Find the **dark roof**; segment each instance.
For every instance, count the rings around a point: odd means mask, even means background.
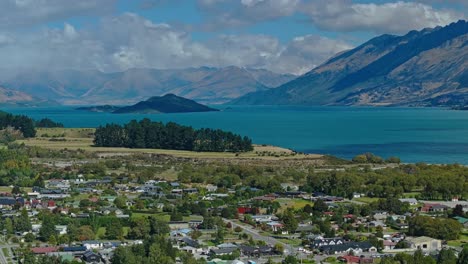
[[[15,202],[17,202],[15,198],[11,197],[0,197],[0,205],[13,205],[17,203]]]
[[[197,248],[201,245],[198,243],[199,242],[188,237],[184,237],[183,239],[182,237],[182,241],[189,246]]]
[[[61,249],[65,252],[71,252],[86,251],[87,249],[86,247],[82,246],[76,246],[74,247],[64,247]]]
[[[342,252],[347,250],[351,248],[356,249],[368,250],[369,249],[372,247],[372,244],[368,242],[364,241],[366,242],[352,242],[336,245],[321,246],[320,249],[321,251],[332,252]]]
[[[83,257],[88,258],[92,256],[99,256],[99,255],[91,251],[86,251],[83,255]]]
[[[220,248],[218,249],[211,249],[211,253],[212,252],[216,255],[225,254],[229,254],[235,251],[236,250],[238,249],[234,248]]]

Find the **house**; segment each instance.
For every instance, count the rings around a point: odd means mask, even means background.
[[[32,247],[31,250],[32,253],[35,254],[44,254],[53,252],[57,252],[59,248],[57,247]]]
[[[170,236],[173,237],[187,237],[193,230],[189,228],[186,228],[182,229],[170,231]]]
[[[284,191],[297,191],[299,190],[299,186],[294,184],[288,183],[281,183],[280,185]]]
[[[373,218],[377,220],[383,220],[387,219],[388,215],[389,215],[388,212],[384,211],[374,211],[373,214]]]
[[[411,248],[415,250],[420,249],[427,252],[431,252],[440,250],[442,247],[442,242],[443,241],[424,236],[420,236],[422,237],[407,237],[406,240],[409,244]]]
[[[176,188],[180,187],[180,184],[177,182],[171,182],[170,185],[172,188]]]
[[[252,218],[252,220],[257,223],[266,223],[278,218],[271,215],[254,215],[250,217]]]
[[[214,256],[218,256],[229,255],[236,251],[238,249],[236,248],[217,248],[219,249],[214,248],[209,250],[209,255]]]
[[[332,238],[325,238],[317,237],[319,238],[314,239],[310,245],[311,248],[317,249],[321,247],[322,246],[336,245],[340,245],[345,243],[348,242],[344,239],[340,237]]]
[[[10,208],[14,206],[17,202],[18,201],[14,198],[12,197],[0,197],[0,208]]]
[[[277,199],[278,195],[274,194],[267,194],[269,195],[258,196],[253,198],[253,200],[262,201],[273,201]]]
[[[149,180],[145,182],[144,185],[147,186],[153,186],[157,184],[157,181],[153,180]]]
[[[88,241],[83,241],[82,244],[87,250],[98,249],[103,248],[104,247],[104,243],[99,241],[93,240],[86,240]]]
[[[384,250],[393,250],[395,247],[397,243],[390,240],[384,240],[383,242]]]
[[[199,242],[196,240],[192,239],[188,237],[184,237],[180,240],[186,245],[194,248],[199,248],[200,246]]]
[[[59,179],[51,179],[45,181],[45,187],[51,189],[56,189],[65,190],[65,191],[70,189],[70,184],[69,180]]]
[[[106,207],[108,208],[103,208],[101,211],[102,214],[104,215],[108,215],[112,213],[114,213],[116,216],[124,214],[122,213],[124,212],[120,209],[112,207]]]
[[[413,206],[418,204],[418,200],[414,198],[403,198],[398,200],[403,203],[408,203]]]
[[[259,214],[260,212],[259,208],[253,207],[255,208],[249,207],[239,207],[237,208],[238,214]]]
[[[435,213],[433,212],[440,213],[447,211],[450,208],[447,206],[442,204],[432,203],[425,203],[420,209],[421,212],[430,213]]]
[[[56,231],[59,235],[63,235],[67,234],[67,226],[65,225],[55,225],[55,229]]]
[[[371,221],[370,223],[369,221],[369,226],[372,227],[378,227],[378,226],[382,227],[386,227],[386,224],[384,222],[380,221]]]
[[[335,245],[330,245],[318,247],[320,251],[330,255],[346,253],[355,255],[360,254],[363,252],[377,252],[377,248],[375,248],[370,242],[364,241],[366,242],[351,242]]]
[[[183,193],[189,194],[193,194],[198,193],[198,189],[196,188],[185,188],[187,189],[183,189]]]
[[[218,188],[217,186],[210,184],[206,185],[205,187],[208,193],[209,192],[216,192]]]
[[[63,246],[62,251],[67,252],[84,252],[88,249],[86,247],[82,246],[72,246],[70,247],[64,247]]]
[[[240,245],[239,248],[243,256],[252,257],[258,257],[267,256],[275,254],[275,253],[272,247],[268,246],[261,246],[255,247],[247,245]]]
[[[395,221],[393,222],[400,221],[404,221],[406,220],[406,216],[404,215],[392,215],[386,218],[388,219],[386,220],[391,221]]]
[[[91,251],[87,251],[83,254],[82,259],[82,260],[88,263],[100,263],[101,257],[97,254]]]
[[[284,225],[278,222],[272,221],[273,222],[269,222],[265,224],[270,227],[270,229],[274,232],[278,232],[283,229],[283,227]]]

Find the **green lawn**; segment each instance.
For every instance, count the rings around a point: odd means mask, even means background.
[[[448,241],[448,245],[451,246],[460,247],[466,244],[468,244],[468,229],[464,229],[460,235],[459,239],[458,240],[454,240]]]
[[[8,249],[6,248],[2,248],[3,255],[6,257],[10,257],[10,254]]]
[[[403,198],[413,198],[419,195],[420,195],[421,192],[414,191],[416,192],[408,192],[403,194]]]
[[[96,238],[99,239],[103,239],[105,236],[106,228],[104,227],[100,227],[96,233]]]
[[[302,244],[302,240],[300,239],[289,239],[285,238],[283,239],[277,239],[280,241],[286,244],[293,245],[291,246],[296,246],[296,247],[301,245]]]
[[[280,198],[279,199],[275,200],[279,202],[281,206],[281,210],[292,207],[293,208],[296,210],[298,209],[302,209],[305,205],[309,204],[309,205],[313,206],[313,202],[302,199],[298,199]]]
[[[379,199],[380,198],[370,197],[362,197],[360,198],[354,198],[353,200],[364,203],[369,203],[367,204],[378,201]]]
[[[161,213],[133,213],[131,217],[133,219],[137,219],[137,218],[153,216],[160,220],[168,222],[170,221],[170,215]]]

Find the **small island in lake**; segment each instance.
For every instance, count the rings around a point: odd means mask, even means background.
[[[110,105],[100,105],[102,106],[98,106],[80,107],[76,108],[76,110],[79,110],[93,112],[109,112],[111,113],[117,110],[122,107]]]
[[[80,107],[75,110],[82,110],[94,112],[108,112],[120,114],[125,113],[143,114],[164,113],[180,113],[199,112],[220,111],[217,109],[212,108],[198,103],[192,100],[177,96],[173,94],[167,94],[163,96],[156,96],[152,97],[145,101],[142,101],[130,106],[125,106],[121,107],[108,105],[98,106]]]

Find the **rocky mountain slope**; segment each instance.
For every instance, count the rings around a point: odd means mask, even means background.
[[[468,104],[468,23],[464,21],[458,21],[447,26],[408,32],[405,36],[383,35],[375,38],[354,49],[338,54],[320,66],[294,80],[282,85],[278,88],[252,93],[232,101],[233,104],[278,104],[321,105],[390,105],[447,106]]]
[[[20,72],[7,79],[0,80],[0,84],[10,89],[30,94],[37,97],[59,101],[65,104],[125,104],[138,102],[151,96],[172,93],[205,103],[222,103],[233,99],[250,92],[266,90],[294,79],[296,76],[284,74],[277,74],[265,70],[247,69],[236,67],[216,68],[203,67],[171,70],[143,69],[130,69],[124,72],[110,73],[105,73],[95,70],[77,70],[47,71],[28,70]]]
[[[4,87],[0,87],[0,105],[3,106],[35,106],[52,105],[56,105],[57,103],[55,102],[44,100],[31,95],[27,93],[22,92],[5,88]]]

